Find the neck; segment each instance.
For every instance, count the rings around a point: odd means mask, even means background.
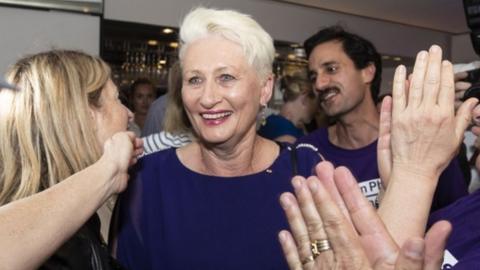
[[[144,125],[146,120],[146,116],[148,115],[144,114],[137,114],[136,112],[134,119],[135,123],[142,129]]]
[[[278,155],[278,147],[270,141],[256,135],[255,127],[253,133],[246,136],[239,142],[232,146],[226,145],[211,145],[200,142],[195,142],[184,148],[179,149],[179,155],[180,159],[185,165],[193,170],[204,174],[228,177],[246,175],[256,173],[266,169],[271,165]]]
[[[366,146],[378,139],[379,114],[374,105],[372,100],[368,99],[366,103],[350,112],[340,117],[337,120],[336,124],[329,128],[329,139],[333,144],[345,149],[358,149]]]

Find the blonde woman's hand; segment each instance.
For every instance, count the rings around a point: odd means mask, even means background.
[[[137,162],[137,157],[143,153],[143,141],[139,138],[137,138],[133,132],[126,131],[128,132],[120,132],[115,134],[104,143],[104,152],[99,162],[105,162],[106,166],[112,166],[114,174],[112,178],[110,195],[121,192],[126,188],[128,179],[128,168]]]

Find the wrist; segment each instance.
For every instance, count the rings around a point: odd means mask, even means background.
[[[113,179],[115,178],[119,171],[119,169],[116,163],[102,155],[102,157],[96,162],[92,166],[98,177],[95,178],[96,183],[100,185],[99,187],[103,195],[102,197],[102,201],[107,200],[114,192],[113,183],[114,183]]]

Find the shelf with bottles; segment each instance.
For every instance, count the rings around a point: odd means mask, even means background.
[[[159,95],[166,91],[168,74],[170,68],[177,59],[177,54],[178,46],[177,37],[178,29],[172,27],[158,26],[128,22],[108,20],[102,20],[101,25],[101,56],[110,66],[112,70],[112,78],[122,92],[128,92],[130,86],[136,79],[143,78],[149,79],[155,86]]]

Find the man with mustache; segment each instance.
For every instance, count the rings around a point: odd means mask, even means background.
[[[321,30],[306,40],[304,44],[309,63],[309,76],[318,98],[319,104],[327,116],[334,120],[334,124],[326,128],[320,128],[309,135],[300,139],[298,143],[309,143],[315,145],[326,159],[330,161],[336,166],[345,166],[350,169],[357,180],[364,195],[377,207],[380,180],[377,163],[377,145],[379,122],[379,114],[375,105],[380,91],[381,75],[381,58],[372,43],[358,35],[347,32],[340,26],[332,26]],[[467,194],[467,188],[457,161],[453,160],[441,176],[432,205],[432,210],[440,208]]]

